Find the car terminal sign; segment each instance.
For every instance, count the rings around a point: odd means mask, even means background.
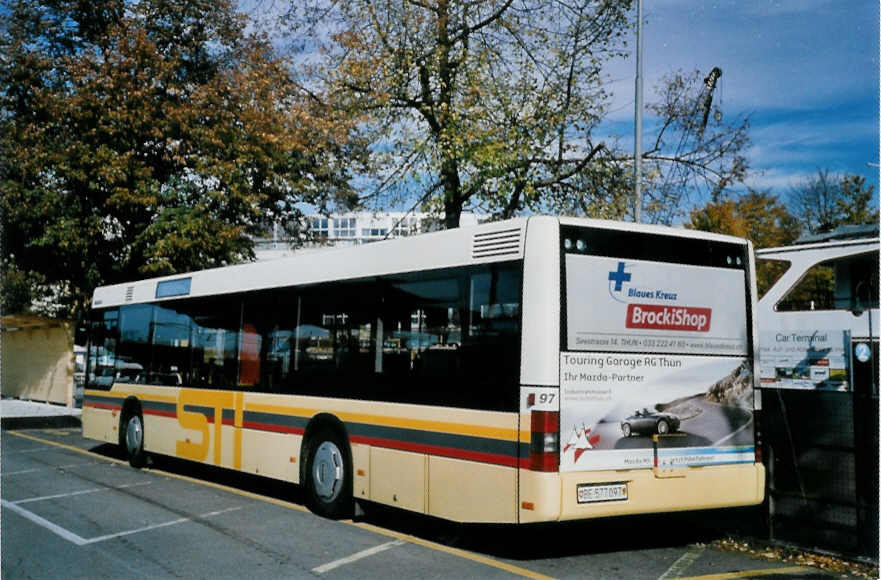
[[[849,366],[848,355],[850,339],[850,332],[839,329],[781,328],[771,331],[760,332],[760,367],[761,383],[763,387],[802,389],[847,390],[849,386]]]
[[[748,342],[743,270],[569,254],[566,258],[567,350],[560,354],[561,416],[560,471],[652,468],[654,457],[652,435],[663,435],[658,454],[660,466],[674,467],[754,462],[752,363],[746,357]]]

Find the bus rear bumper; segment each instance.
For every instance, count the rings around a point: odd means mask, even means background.
[[[567,473],[561,474],[562,487],[560,520],[675,511],[694,510],[753,505],[761,503],[764,499],[765,481],[765,470],[761,463],[686,468],[662,477],[649,468],[641,470]],[[626,483],[627,499],[584,502],[586,494],[582,493],[582,502],[579,502],[579,486],[608,483]]]
[[[763,501],[765,488],[765,470],[761,463],[684,468],[673,473],[660,474],[650,469],[621,470],[541,474],[521,471],[521,500],[525,493],[536,498],[529,510],[520,509],[520,522],[588,519],[592,518],[756,505]],[[622,489],[626,490],[626,497],[622,497]]]

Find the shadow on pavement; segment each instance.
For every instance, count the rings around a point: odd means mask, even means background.
[[[696,512],[643,515],[578,521],[520,525],[478,524],[461,524],[367,502],[360,502],[365,513],[356,518],[360,521],[448,546],[497,557],[519,560],[529,560],[681,546],[697,543],[708,543],[733,533],[750,535],[761,526],[760,507]],[[176,474],[198,479],[281,500],[303,505],[303,494],[300,486],[276,480],[163,456],[150,456],[150,467]],[[93,452],[120,460],[125,458],[116,445],[102,444],[91,448]]]

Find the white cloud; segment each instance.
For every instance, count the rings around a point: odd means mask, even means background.
[[[807,180],[816,175],[816,171],[808,171],[793,169],[785,167],[775,167],[752,172],[746,181],[745,185],[754,189],[760,190],[769,189],[778,194],[785,193],[798,184]]]

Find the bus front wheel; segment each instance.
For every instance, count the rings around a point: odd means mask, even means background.
[[[124,416],[122,434],[123,447],[131,467],[140,468],[146,464],[146,453],[144,449],[144,429],[142,415],[137,411],[133,411]]]
[[[327,518],[338,519],[351,516],[352,507],[352,482],[351,465],[346,452],[346,443],[338,433],[328,428],[323,428],[310,439],[305,477],[306,499],[308,507],[314,512]]]

